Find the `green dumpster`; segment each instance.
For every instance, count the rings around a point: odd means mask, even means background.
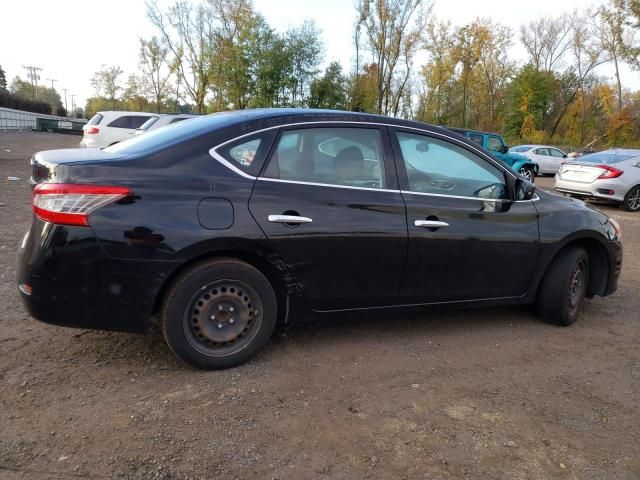
[[[40,131],[49,131],[62,133],[83,134],[82,128],[86,121],[80,121],[73,119],[56,119],[42,118],[38,117],[36,120],[36,126],[35,130]]]

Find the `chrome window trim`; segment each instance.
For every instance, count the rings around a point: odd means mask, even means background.
[[[272,126],[262,129],[253,131],[233,138],[215,146],[209,150],[209,154],[217,159],[224,157],[214,155],[218,149],[230,143],[241,139],[250,136],[274,129],[301,126],[325,125],[330,124],[357,125],[365,125],[379,127],[390,127],[398,129],[408,129],[428,135],[433,135],[451,140],[456,143],[463,143],[454,137],[437,132],[433,132],[415,127],[376,122],[362,122],[334,120],[326,120],[321,121],[299,122]],[[519,178],[511,172],[501,163],[472,145],[463,144],[465,148],[473,150],[483,158],[488,161],[501,170],[515,178]]]
[[[281,179],[277,179],[265,177],[258,177],[257,180],[262,181],[284,183],[305,185],[312,186],[327,187],[348,189],[370,191],[378,192],[397,193],[401,193],[400,190],[366,187],[361,187],[355,186],[334,184],[330,184],[311,182],[291,180]]]

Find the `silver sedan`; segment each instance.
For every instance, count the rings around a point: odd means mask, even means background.
[[[586,155],[574,161],[563,163],[555,178],[555,190],[573,196],[620,204],[624,210],[636,212],[640,210],[640,150],[624,149],[611,149],[604,151]]]

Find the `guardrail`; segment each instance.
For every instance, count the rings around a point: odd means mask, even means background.
[[[45,124],[47,129],[59,131],[78,130],[73,126],[86,123],[87,119],[61,117],[61,116],[48,115],[0,107],[0,130],[25,130],[42,129]]]

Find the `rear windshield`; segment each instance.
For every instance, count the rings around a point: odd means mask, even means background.
[[[528,146],[518,146],[510,149],[511,151],[519,153],[525,152],[530,150],[534,147]]]
[[[599,152],[580,157],[576,160],[579,162],[589,163],[606,164],[612,164],[624,161],[628,159],[639,155],[622,154],[618,154],[609,152]]]
[[[157,150],[174,145],[182,141],[223,127],[229,124],[229,117],[233,116],[237,116],[237,112],[222,112],[195,118],[188,122],[180,122],[169,128],[162,128],[154,129],[149,132],[115,144],[102,150],[111,153],[118,153],[126,155],[143,153]]]
[[[98,125],[101,121],[103,119],[103,115],[99,114],[95,114],[87,123],[89,125]]]
[[[139,127],[137,128],[140,130],[146,130],[150,128],[153,124],[155,124],[160,117],[151,117]]]

